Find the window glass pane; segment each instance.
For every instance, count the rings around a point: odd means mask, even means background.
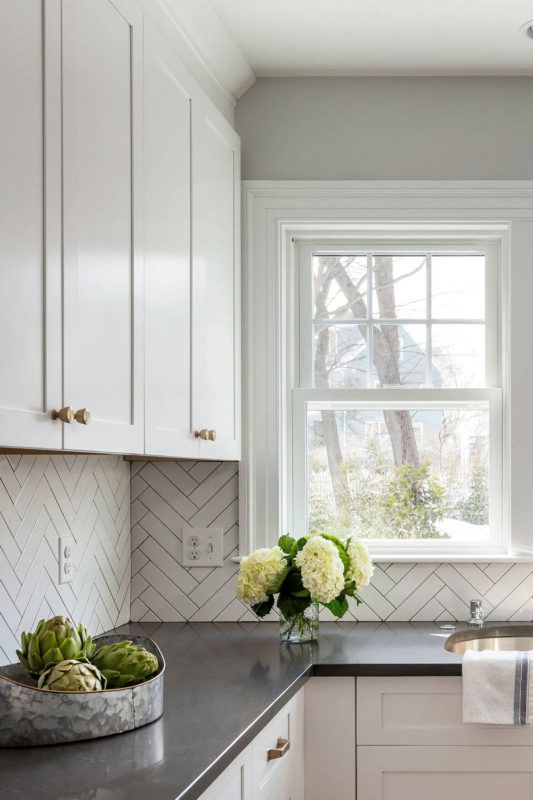
[[[402,325],[382,324],[373,328],[373,380],[375,388],[396,387],[405,387],[416,388],[426,385],[426,324]]]
[[[307,414],[308,528],[310,532],[324,531],[335,534],[354,534],[367,539],[434,540],[457,542],[483,542],[489,538],[489,432],[488,407],[479,408],[375,409],[309,409]]]
[[[367,317],[367,259],[365,255],[313,256],[313,293],[314,317],[323,318],[352,318],[363,319]]]
[[[441,325],[432,325],[432,378],[434,388],[469,388],[482,387],[486,385],[485,369],[485,325],[455,325],[451,324]]]
[[[424,255],[382,255],[373,257],[373,301],[372,314],[373,318],[402,319],[423,319],[427,317],[426,304],[426,259]]]
[[[367,342],[368,334],[368,326],[345,325],[315,325],[314,330],[314,385],[318,388],[337,388],[352,387],[367,388],[368,358]]]
[[[433,255],[432,260],[432,317],[444,319],[485,319],[485,257],[478,255]]]

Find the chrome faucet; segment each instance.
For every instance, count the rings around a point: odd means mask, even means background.
[[[483,627],[484,621],[484,614],[481,600],[476,599],[470,601],[470,618],[468,621],[468,625],[472,627],[479,628]]]

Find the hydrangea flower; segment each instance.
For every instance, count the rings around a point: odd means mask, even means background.
[[[287,565],[285,556],[280,546],[276,546],[271,549],[267,548],[261,548],[255,551],[241,562],[237,582],[237,596],[244,602],[252,606],[264,602],[268,599],[268,595],[272,593],[271,589],[276,585]]]
[[[308,540],[300,552],[296,555],[295,563],[300,568],[303,586],[310,592],[312,600],[326,604],[332,601],[342,592],[345,583],[343,565],[337,549],[334,543],[319,536],[315,536]]]
[[[347,546],[347,553],[350,559],[350,565],[348,571],[348,578],[354,581],[357,588],[363,587],[369,584],[374,571],[374,567],[372,563],[368,549],[361,541],[352,537]]]

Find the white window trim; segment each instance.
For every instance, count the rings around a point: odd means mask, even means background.
[[[502,259],[502,312],[501,325],[504,359],[501,368],[507,390],[503,406],[503,434],[508,442],[509,458],[503,464],[503,481],[508,481],[507,504],[501,511],[510,536],[506,552],[440,552],[379,553],[379,561],[533,561],[533,496],[530,464],[533,451],[533,426],[527,424],[533,395],[533,369],[529,369],[533,328],[529,297],[533,290],[533,181],[417,181],[411,182],[303,181],[244,181],[244,353],[244,422],[243,461],[241,465],[241,556],[260,546],[271,546],[280,532],[291,528],[292,481],[286,479],[292,461],[291,412],[287,399],[297,367],[290,342],[298,333],[288,312],[294,299],[295,286],[294,239],[317,239],[362,236],[373,239],[385,231],[390,238],[392,230],[400,239],[440,232],[445,240],[478,239],[499,242]],[[510,351],[515,364],[523,366],[512,371]]]

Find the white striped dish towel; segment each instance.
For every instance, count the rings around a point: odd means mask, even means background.
[[[531,708],[533,698],[530,688],[531,677],[533,670],[533,652],[504,651],[498,652],[488,650],[479,652],[467,651],[463,659],[463,722],[500,725],[527,725],[533,722],[533,712]]]

